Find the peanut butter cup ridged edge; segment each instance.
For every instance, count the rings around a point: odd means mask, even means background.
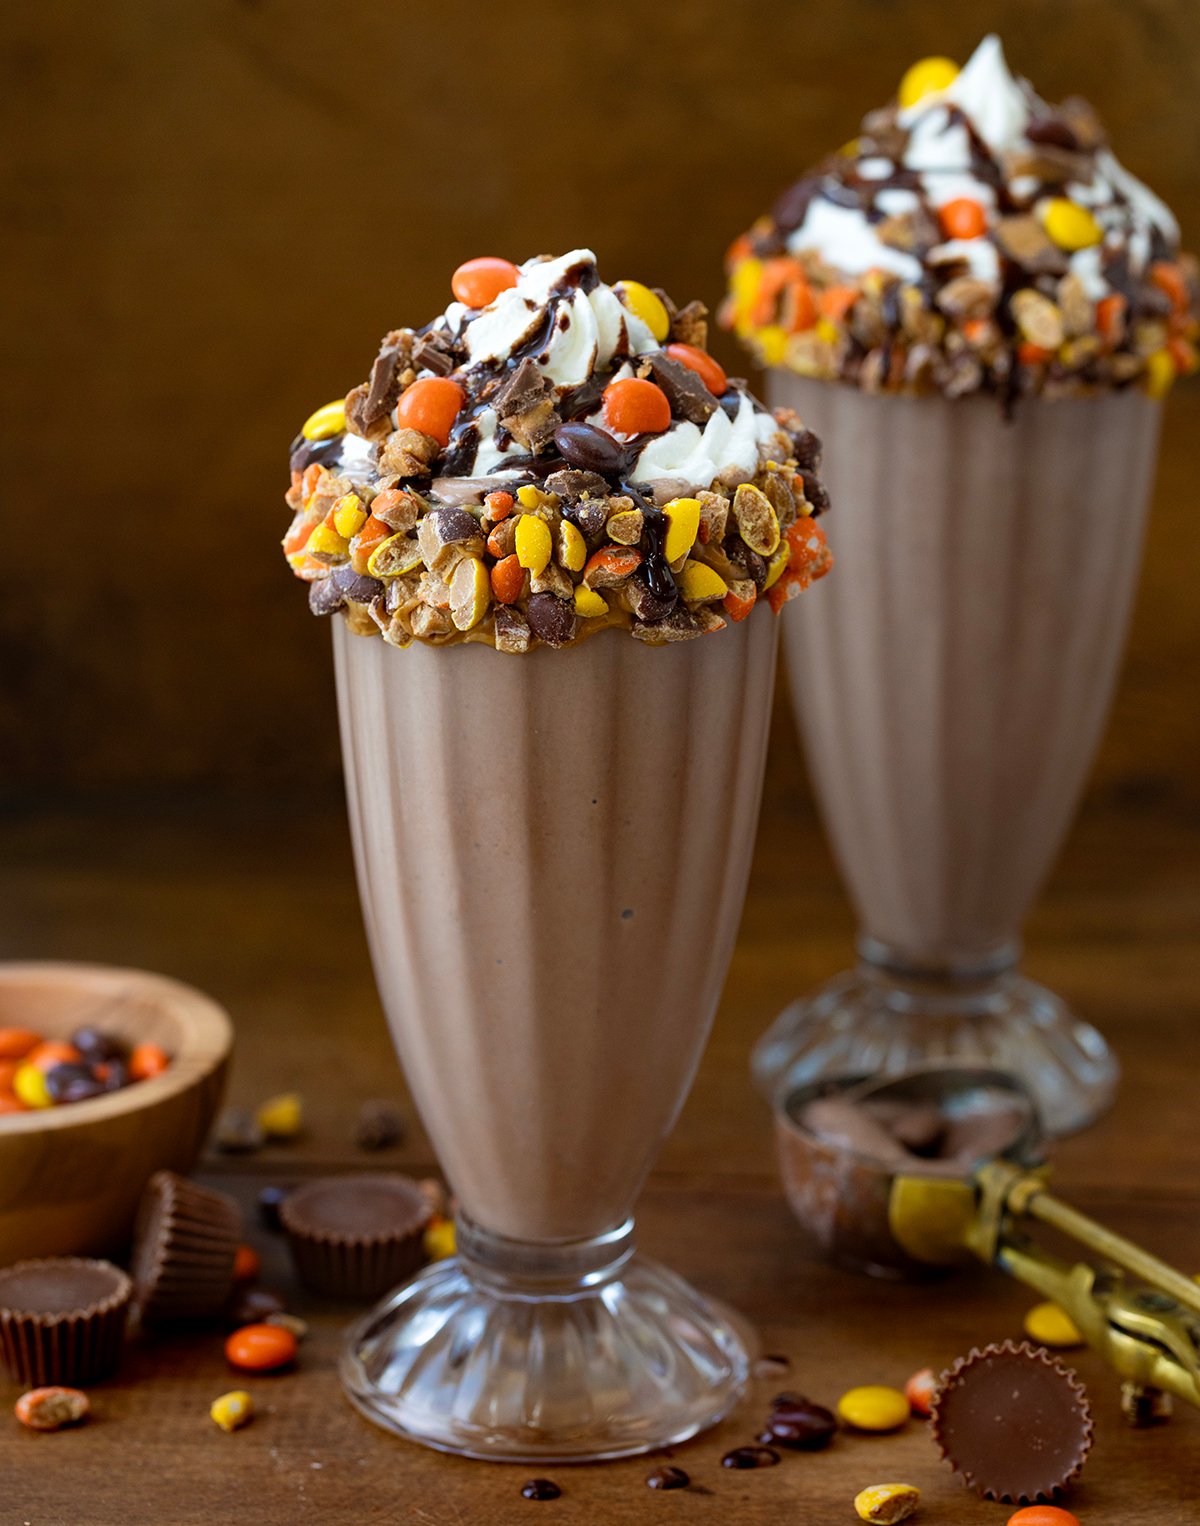
[[[423,1258],[423,1235],[432,1215],[429,1202],[415,1182],[395,1172],[319,1178],[295,1189],[281,1205],[280,1214],[299,1281],[310,1291],[327,1298],[367,1302],[386,1294],[418,1270]],[[375,1195],[386,1193],[394,1200],[395,1210],[390,1220],[376,1228],[350,1227],[342,1213],[326,1221],[323,1200],[334,1190],[342,1200],[359,1189]]]
[[[1009,1341],[971,1350],[941,1375],[930,1415],[931,1434],[943,1460],[982,1498],[1006,1504],[1025,1505],[1048,1502],[1063,1493],[1079,1476],[1088,1457],[1094,1436],[1094,1423],[1085,1386],[1077,1375],[1044,1347]],[[951,1406],[981,1380],[998,1362],[1036,1372],[1040,1378],[1052,1373],[1062,1402],[1063,1450],[1068,1454],[1062,1466],[1047,1470],[1042,1458],[1035,1459],[1034,1466],[1043,1468],[1044,1477],[1035,1477],[1027,1459],[1021,1457],[1002,1413],[991,1418],[986,1439],[1003,1438],[1003,1447],[979,1447],[971,1457],[963,1453],[960,1436],[947,1437]],[[1018,1405],[1023,1398],[1018,1392],[1008,1401]],[[1006,1450],[1012,1459],[996,1455]]]
[[[168,1171],[160,1171],[150,1178],[140,1203],[135,1231],[132,1270],[140,1319],[148,1325],[213,1316],[221,1309],[233,1287],[236,1252],[242,1235],[242,1213],[236,1202],[225,1193],[199,1185]]]
[[[131,1279],[113,1264],[99,1259],[64,1257],[25,1261],[0,1271],[0,1356],[15,1381],[29,1388],[50,1385],[88,1386],[112,1376],[119,1364],[133,1291]],[[20,1296],[12,1289],[16,1281],[44,1276],[61,1284],[75,1273],[92,1284],[90,1301],[60,1310],[31,1311],[20,1308]],[[95,1298],[97,1282],[109,1282],[112,1291]],[[70,1301],[68,1288],[63,1291],[63,1305]]]

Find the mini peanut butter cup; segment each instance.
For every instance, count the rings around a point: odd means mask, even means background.
[[[384,1295],[418,1269],[422,1259],[422,1235],[432,1215],[429,1200],[415,1181],[394,1172],[327,1177],[308,1182],[290,1193],[280,1207],[280,1217],[287,1235],[297,1276],[307,1289],[324,1297],[367,1302]]]
[[[1077,1478],[1089,1454],[1094,1428],[1085,1388],[1074,1373],[1043,1348],[1009,1342],[971,1351],[942,1375],[930,1417],[933,1437],[944,1459],[981,1497],[1004,1503],[1025,1505],[1051,1500]]]
[[[222,1310],[233,1286],[236,1252],[242,1236],[242,1214],[236,1202],[226,1194],[199,1185],[168,1171],[160,1171],[150,1178],[140,1203],[134,1234],[132,1272],[141,1321],[148,1325],[212,1317]]]
[[[14,1380],[28,1388],[51,1385],[88,1386],[110,1377],[119,1364],[133,1288],[130,1277],[108,1261],[69,1257],[28,1260],[0,1270],[0,1355]]]

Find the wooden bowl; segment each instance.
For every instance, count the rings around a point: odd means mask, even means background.
[[[146,1040],[160,1044],[172,1059],[166,1072],[102,1097],[31,1112],[0,1115],[0,1267],[30,1257],[64,1254],[112,1254],[127,1245],[139,1197],[150,1175],[165,1167],[184,1174],[194,1166],[220,1101],[233,1038],[227,1013],[209,997],[172,979],[142,971],[66,963],[0,963],[0,1026],[28,1027],[48,1038],[65,1039],[82,1024],[93,1024],[130,1042]]]

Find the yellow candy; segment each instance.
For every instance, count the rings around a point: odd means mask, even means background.
[[[1143,382],[1144,389],[1150,397],[1159,400],[1165,397],[1171,389],[1176,378],[1176,368],[1170,353],[1164,348],[1151,353],[1147,358]]]
[[[534,511],[542,507],[549,502],[549,495],[531,483],[518,488],[516,496],[519,503],[527,510]]]
[[[781,363],[786,350],[788,338],[787,331],[780,325],[768,325],[754,331],[754,337],[760,351],[763,364],[769,366]]]
[[[761,591],[766,592],[777,582],[789,564],[791,549],[787,542],[783,541],[768,563],[767,575]]]
[[[210,1407],[210,1418],[224,1431],[231,1432],[246,1425],[252,1419],[254,1412],[253,1399],[248,1392],[241,1390],[227,1392],[215,1400]]]
[[[893,1526],[908,1519],[916,1512],[920,1503],[920,1491],[914,1486],[902,1483],[885,1483],[866,1488],[855,1497],[854,1507],[861,1520],[881,1526]]]
[[[837,1405],[838,1416],[849,1426],[863,1431],[882,1432],[899,1429],[910,1417],[910,1405],[904,1393],[886,1386],[868,1385],[854,1388],[842,1396]]]
[[[515,534],[515,549],[520,565],[536,575],[543,571],[551,558],[552,550],[551,534],[547,522],[534,514],[524,514],[518,518]]]
[[[663,553],[668,563],[675,563],[690,551],[697,537],[702,507],[696,498],[676,498],[666,504],[663,511],[666,517],[668,526],[664,544]]]
[[[259,1127],[268,1138],[283,1139],[295,1138],[301,1131],[303,1124],[303,1109],[301,1097],[295,1093],[288,1093],[269,1098],[257,1110],[256,1117]]]
[[[750,325],[750,315],[757,301],[763,274],[763,263],[761,259],[751,256],[740,261],[735,265],[730,278],[730,293],[734,311],[735,327],[739,333],[745,333]]]
[[[640,541],[644,523],[644,517],[640,509],[613,514],[608,520],[605,528],[609,539],[623,545],[636,546]]]
[[[1067,198],[1060,197],[1049,200],[1041,209],[1041,217],[1046,233],[1060,248],[1070,251],[1076,251],[1101,243],[1103,231],[1099,223],[1089,210]]]
[[[559,527],[559,559],[562,566],[572,572],[582,571],[587,559],[587,547],[583,536],[577,527],[568,520],[563,520]]]
[[[346,556],[349,552],[348,541],[329,526],[322,522],[315,527],[307,542],[306,549],[309,553],[320,553],[336,556]]]
[[[1081,1346],[1085,1343],[1082,1335],[1067,1313],[1059,1305],[1048,1301],[1036,1305],[1027,1312],[1024,1322],[1025,1332],[1037,1343],[1048,1347],[1067,1348]]]
[[[822,342],[832,345],[837,344],[841,336],[837,326],[830,318],[822,317],[816,323],[814,327],[815,334]]]
[[[901,79],[898,92],[899,105],[903,109],[911,108],[930,95],[945,91],[954,81],[960,72],[958,66],[947,57],[933,56],[921,60],[910,67]]]
[[[330,438],[345,431],[346,425],[344,400],[337,400],[317,409],[306,421],[301,430],[303,437],[308,440],[320,440]]]
[[[581,584],[574,589],[574,601],[576,612],[581,618],[594,618],[607,614],[609,610],[607,602],[600,594],[588,588]]]
[[[347,541],[361,529],[368,515],[356,493],[351,492],[344,495],[336,501],[333,507],[334,521],[337,532]]]
[[[44,1072],[36,1065],[22,1065],[17,1069],[12,1082],[12,1089],[17,1098],[29,1108],[44,1109],[53,1106],[53,1099],[49,1091]]]
[[[428,1259],[436,1261],[452,1256],[456,1253],[456,1236],[454,1222],[450,1219],[438,1217],[434,1219],[425,1230],[423,1238],[423,1248]]]
[[[371,576],[384,579],[401,576],[424,565],[418,545],[405,534],[398,533],[380,542],[367,558],[367,571]]]
[[[477,557],[465,557],[458,564],[450,580],[450,603],[452,620],[457,630],[468,631],[480,622],[487,610],[490,602],[490,580],[488,571],[481,559]]]
[[[618,283],[618,293],[625,307],[646,324],[655,339],[661,342],[667,338],[670,331],[670,318],[664,303],[654,292],[641,283],[634,281],[623,281]]]
[[[683,598],[689,602],[705,602],[722,598],[728,593],[728,585],[715,570],[703,563],[689,560],[678,577]]]

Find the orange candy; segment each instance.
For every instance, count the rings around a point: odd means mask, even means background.
[[[1021,364],[1028,366],[1033,366],[1043,364],[1052,358],[1053,352],[1029,341],[1024,341],[1018,346],[1017,357]]]
[[[905,1385],[904,1391],[914,1414],[927,1418],[931,1412],[932,1404],[938,1388],[938,1379],[932,1369],[927,1367],[916,1372],[910,1377]]]
[[[492,522],[497,522],[509,516],[514,506],[513,495],[506,491],[496,491],[486,495],[484,501],[488,517]]]
[[[842,322],[861,293],[854,286],[830,286],[820,292],[816,303],[821,315],[835,322]]]
[[[801,278],[792,282],[785,288],[780,316],[781,321],[790,332],[801,332],[811,328],[816,324],[818,313],[816,304],[811,288],[805,279]]]
[[[985,208],[977,201],[964,197],[949,201],[940,208],[938,214],[942,230],[946,238],[952,240],[969,240],[982,236],[987,230],[987,216]]]
[[[1163,261],[1156,261],[1149,266],[1149,277],[1152,283],[1167,296],[1176,312],[1184,312],[1189,308],[1190,300],[1186,280],[1179,265],[1173,262]]]
[[[40,1043],[40,1036],[31,1030],[15,1027],[0,1028],[0,1060],[22,1060]]]
[[[1112,293],[1100,299],[1096,307],[1096,323],[1098,332],[1101,338],[1110,342],[1115,336],[1117,325],[1126,307],[1126,299],[1119,293]]]
[[[754,608],[756,602],[756,598],[742,599],[731,591],[726,594],[722,602],[723,608],[731,621],[737,623],[747,618]]]
[[[519,268],[509,261],[496,257],[485,256],[470,260],[459,266],[451,279],[452,292],[457,300],[473,310],[488,306],[503,291],[516,285],[519,278]]]
[[[235,1257],[233,1272],[234,1280],[238,1282],[252,1281],[259,1276],[261,1269],[261,1261],[259,1255],[252,1247],[243,1244],[238,1246]]]
[[[459,385],[448,377],[430,377],[413,382],[401,395],[397,407],[398,428],[412,428],[435,439],[443,448],[448,445],[451,429],[465,401],[465,393]]]
[[[78,1063],[82,1059],[80,1052],[72,1045],[63,1041],[45,1041],[35,1045],[25,1056],[25,1063],[35,1066],[44,1072],[60,1064],[67,1063]]]
[[[296,1336],[285,1327],[268,1324],[253,1324],[235,1331],[226,1340],[224,1349],[227,1360],[234,1367],[245,1371],[266,1372],[281,1368],[294,1360],[298,1349]]]
[[[24,1112],[28,1110],[20,1100],[9,1092],[0,1093],[0,1116],[8,1114]]]
[[[654,383],[644,379],[629,377],[610,383],[603,392],[603,405],[605,422],[610,431],[631,435],[663,432],[669,427],[671,420],[671,408],[665,393]]]
[[[490,579],[493,593],[498,603],[505,605],[513,604],[520,595],[524,584],[525,570],[516,554],[511,554],[498,561],[491,570]]]
[[[728,383],[726,373],[716,360],[706,352],[696,347],[681,342],[666,345],[665,352],[667,356],[695,372],[714,397],[720,397],[726,391]]]
[[[147,1041],[134,1046],[129,1059],[129,1075],[134,1080],[144,1080],[161,1074],[169,1066],[169,1057],[161,1046]]]
[[[1020,1509],[1009,1518],[1007,1526],[1081,1526],[1078,1518],[1072,1513],[1060,1507],[1043,1504],[1037,1504]]]

